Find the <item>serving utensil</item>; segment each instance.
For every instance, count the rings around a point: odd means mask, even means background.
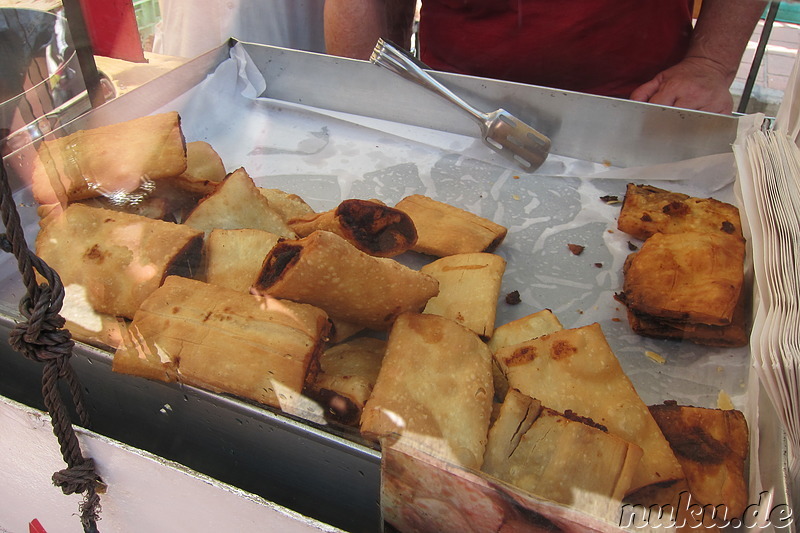
[[[549,138],[503,109],[487,113],[482,112],[469,104],[435,79],[423,69],[415,58],[399,47],[388,41],[380,38],[370,58],[372,63],[383,67],[430,90],[466,111],[479,122],[485,143],[500,154],[516,163],[525,171],[534,172],[545,160],[550,151],[551,143]]]

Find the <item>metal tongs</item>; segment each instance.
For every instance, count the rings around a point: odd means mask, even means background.
[[[545,160],[550,150],[551,142],[549,138],[503,109],[499,109],[489,113],[483,113],[467,103],[431,76],[419,66],[419,62],[405,51],[388,41],[380,38],[370,58],[372,63],[383,67],[434,92],[466,111],[480,123],[484,142],[500,154],[513,161],[528,172],[534,172]]]

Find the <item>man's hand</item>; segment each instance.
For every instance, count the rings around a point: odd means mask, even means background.
[[[733,99],[729,90],[731,82],[730,75],[725,68],[711,60],[699,57],[688,57],[676,65],[657,74],[653,79],[634,90],[630,96],[631,100],[717,113],[731,114],[733,109]]]

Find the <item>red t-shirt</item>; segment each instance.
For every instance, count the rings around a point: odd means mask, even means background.
[[[424,0],[420,19],[420,49],[422,61],[434,69],[616,97],[627,98],[634,89],[685,56],[692,30],[692,0]]]

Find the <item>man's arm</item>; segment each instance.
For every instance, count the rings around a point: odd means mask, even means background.
[[[767,3],[761,0],[703,0],[689,49],[685,58],[676,65],[660,73],[653,79],[635,90],[629,97],[633,100],[720,113],[732,113],[733,105],[730,89],[749,39]]]
[[[328,54],[361,59],[368,59],[379,38],[387,38],[408,49],[410,45],[411,31],[416,0],[326,0],[324,7],[324,22],[326,49]]]

